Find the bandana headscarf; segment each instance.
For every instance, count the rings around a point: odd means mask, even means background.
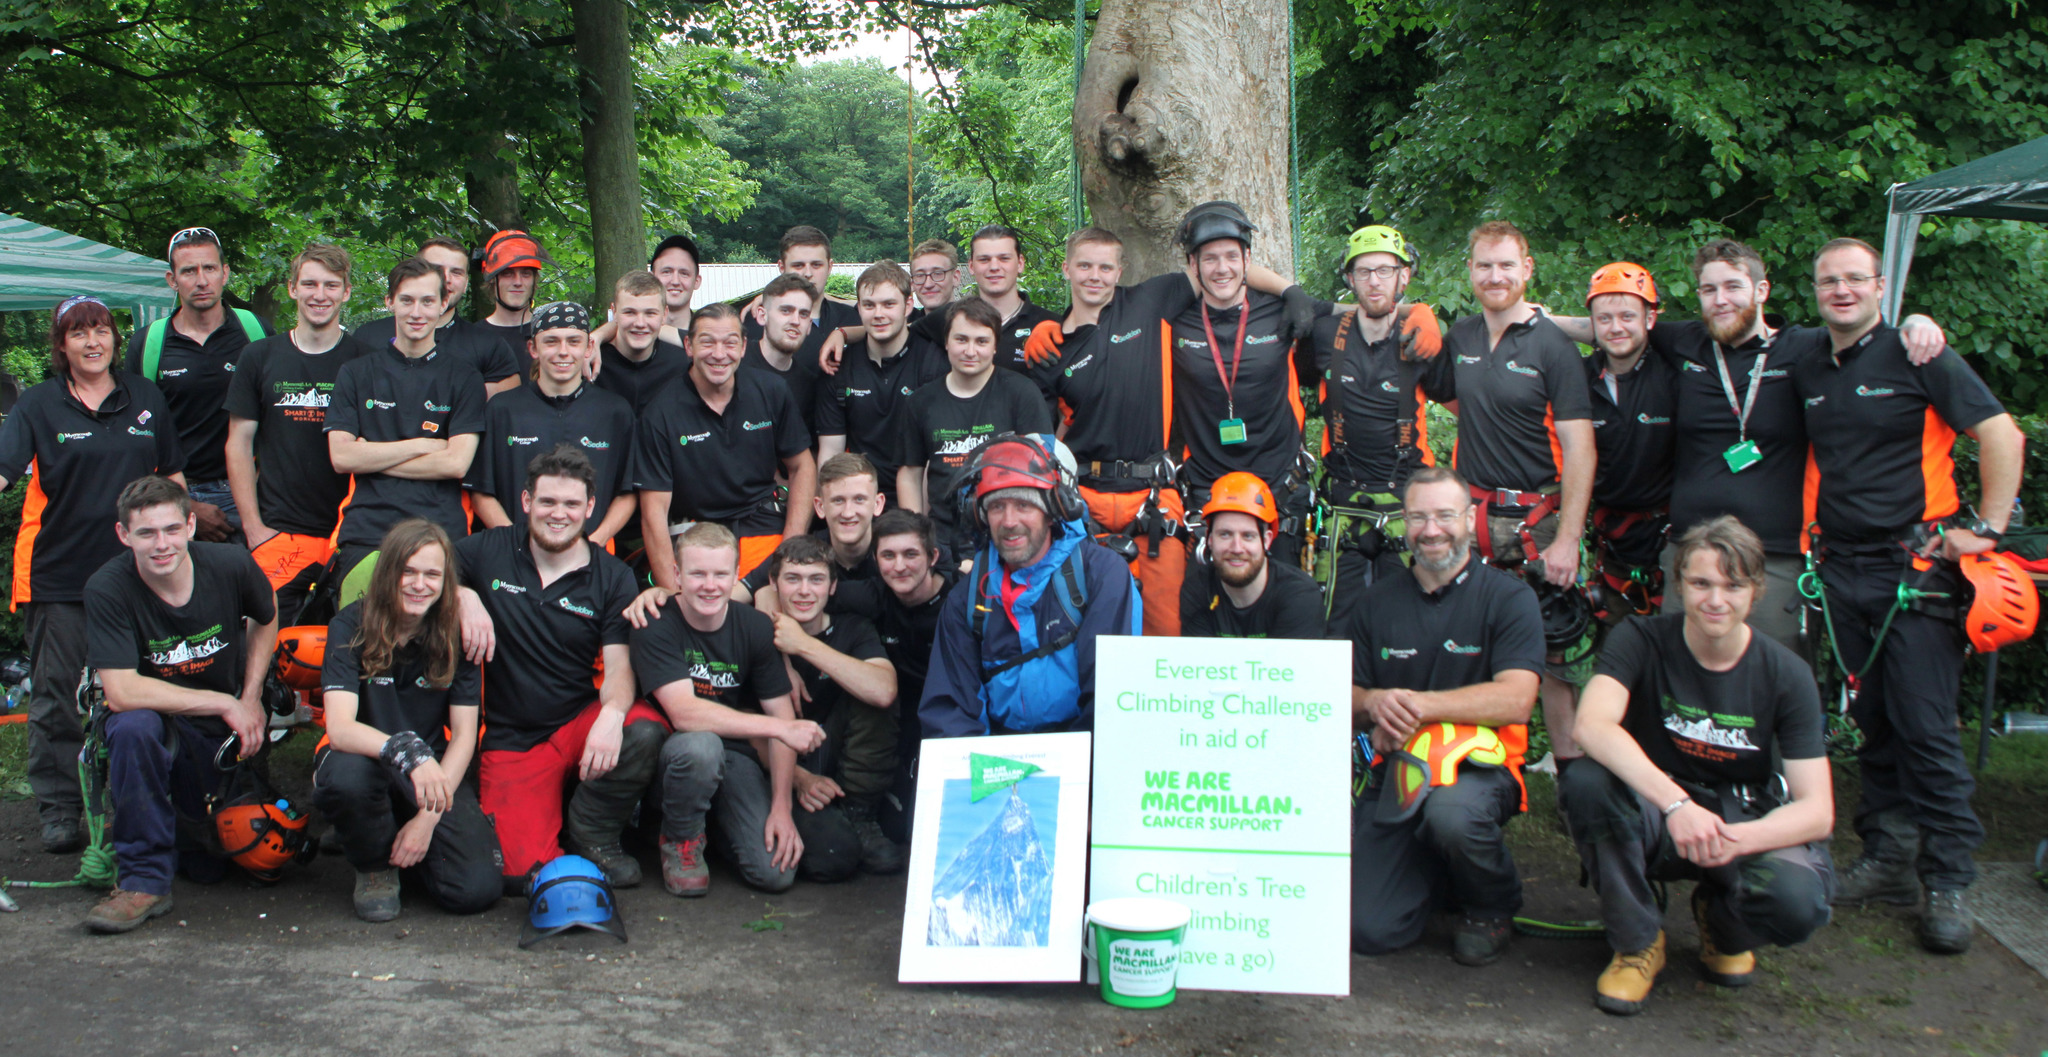
[[[532,321],[532,333],[536,334],[553,329],[572,329],[588,332],[590,328],[590,315],[588,309],[580,303],[569,301],[555,301],[536,309]]]

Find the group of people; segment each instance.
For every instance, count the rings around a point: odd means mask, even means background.
[[[1920,902],[1927,948],[1966,950],[1978,825],[1954,720],[1963,644],[1951,604],[1893,609],[1903,581],[1927,598],[1961,598],[1955,559],[1995,548],[2014,504],[2024,439],[1991,393],[1925,317],[1884,323],[1878,254],[1853,238],[1826,242],[1812,262],[1820,328],[1776,326],[1764,261],[1742,243],[1717,239],[1695,255],[1698,321],[1670,321],[1648,270],[1619,261],[1591,275],[1581,316],[1556,315],[1525,298],[1535,266],[1524,234],[1499,220],[1472,229],[1465,265],[1480,309],[1447,328],[1405,293],[1421,262],[1401,233],[1379,224],[1353,232],[1341,270],[1351,303],[1322,302],[1250,259],[1255,230],[1235,204],[1208,202],[1181,223],[1186,269],[1125,286],[1119,236],[1089,227],[1066,241],[1070,307],[1055,315],[1021,294],[1025,240],[993,225],[958,250],[937,240],[862,272],[853,306],[825,296],[831,241],[809,226],[783,237],[779,276],[747,306],[695,305],[698,246],[674,235],[613,289],[607,321],[568,301],[537,303],[548,258],[526,232],[500,231],[480,251],[495,308],[476,323],[460,318],[472,259],[463,245],[433,239],[385,277],[387,318],[343,328],[353,275],[346,251],[315,243],[291,263],[296,326],[283,334],[221,300],[229,275],[218,236],[187,228],[168,245],[179,310],[120,343],[105,305],[72,297],[53,312],[51,373],[0,427],[0,483],[31,474],[14,581],[34,651],[33,779],[50,851],[80,845],[75,688],[86,667],[102,677],[118,884],[86,924],[123,932],[169,910],[172,873],[217,878],[220,864],[177,823],[203,810],[223,758],[263,747],[262,688],[280,626],[328,621],[313,799],[356,873],[354,909],[369,921],[399,913],[398,871],[417,868],[444,908],[478,911],[566,852],[588,857],[615,887],[639,883],[635,824],[652,829],[666,889],[701,896],[713,852],[760,890],[902,869],[922,738],[1090,729],[1100,634],[1348,639],[1353,645],[1355,780],[1352,946],[1371,955],[1416,943],[1434,911],[1455,910],[1454,957],[1475,966],[1502,956],[1523,896],[1502,828],[1530,805],[1521,770],[1538,701],[1559,775],[1558,805],[1599,897],[1614,959],[1595,987],[1601,1009],[1636,1012],[1666,961],[1656,882],[1693,879],[1702,973],[1725,987],[1748,982],[1759,945],[1800,943],[1845,902]],[[1851,714],[1862,733],[1861,857],[1838,878],[1828,851],[1833,797],[1798,580],[1812,565],[1829,603],[1829,634],[1858,676]],[[1981,517],[1965,517],[1949,449],[1960,432],[1979,443]],[[1427,438],[1432,401],[1457,414],[1455,458],[1439,466]]]

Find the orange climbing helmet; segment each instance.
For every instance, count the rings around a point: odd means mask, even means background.
[[[319,625],[304,625],[284,628],[278,634],[275,658],[276,673],[288,687],[298,691],[316,694],[321,688],[321,676],[327,639],[327,627]]]
[[[308,832],[308,817],[283,799],[264,800],[249,794],[213,810],[213,822],[222,853],[260,881],[273,882],[281,878],[283,868],[291,862],[309,862],[317,852],[317,845]]]
[[[2029,638],[2035,630],[2040,610],[2039,593],[2030,576],[2017,559],[2006,553],[1994,552],[1966,555],[1959,560],[1960,569],[1972,588],[1972,599],[1964,617],[1966,634],[1976,651],[1988,653]]]
[[[1658,296],[1654,280],[1648,270],[1634,263],[1624,261],[1611,263],[1601,267],[1592,276],[1586,300],[1587,305],[1596,297],[1605,294],[1629,294],[1642,298],[1649,307],[1654,308],[1658,305]]]
[[[1205,519],[1218,512],[1237,512],[1249,515],[1273,527],[1278,523],[1277,505],[1272,491],[1262,479],[1250,472],[1236,471],[1224,475],[1216,480],[1212,486],[1209,499],[1200,512]]]

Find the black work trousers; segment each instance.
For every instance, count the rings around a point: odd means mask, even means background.
[[[1456,783],[1430,790],[1420,809],[1406,820],[1389,826],[1375,821],[1378,800],[1387,785],[1382,762],[1380,775],[1355,806],[1352,855],[1352,948],[1362,954],[1383,954],[1406,947],[1419,939],[1432,911],[1456,907],[1475,919],[1512,917],[1522,906],[1522,885],[1502,833],[1503,824],[1520,812],[1521,787],[1507,769],[1463,764]]]
[[[360,873],[390,869],[389,856],[400,827],[417,815],[412,782],[378,759],[329,748],[322,748],[313,775],[312,802],[334,826],[349,864]],[[435,827],[427,853],[414,869],[439,905],[450,913],[465,914],[485,910],[503,894],[501,850],[492,821],[482,813],[474,785],[465,781],[457,785],[450,810],[444,813]]]

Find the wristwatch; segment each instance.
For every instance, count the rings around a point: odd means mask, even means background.
[[[1982,519],[1979,518],[1963,526],[1969,531],[1978,536],[1996,543],[2002,542],[2004,536],[2002,532],[1992,529],[1990,525]]]

